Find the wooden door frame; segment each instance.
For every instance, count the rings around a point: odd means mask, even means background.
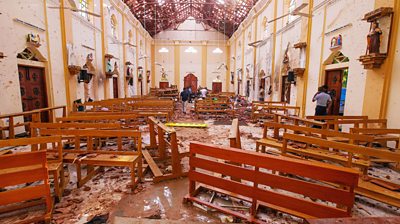
[[[324,70],[323,83],[323,85],[328,85],[327,81],[328,79],[327,73],[329,72],[336,71],[341,71],[341,83],[343,80],[344,70],[348,69],[348,67],[341,67],[337,66],[333,67],[333,65],[331,68],[327,69]],[[339,110],[338,115],[340,111],[340,100],[341,96],[340,95],[339,102]],[[341,94],[343,87],[342,85],[341,88],[340,94]],[[339,64],[336,65],[347,64],[348,63],[346,63],[343,63]],[[330,109],[333,110],[333,108]],[[346,103],[346,98],[345,101]],[[343,114],[344,116],[344,111]]]
[[[116,80],[116,84],[117,90],[116,89],[117,93],[117,97],[118,99],[120,95],[119,86],[119,77],[112,77],[112,81],[113,93],[112,91],[113,98],[115,98],[114,93],[115,91],[114,86],[115,88],[114,84],[114,80]]]
[[[48,62],[36,61],[28,60],[17,58],[17,70],[19,66],[26,67],[32,67],[39,68],[44,70],[45,79],[44,80],[45,84],[46,96],[47,106],[49,107],[53,107],[54,105],[54,98],[52,89],[52,84],[48,67]],[[22,102],[22,97],[20,96],[21,104]],[[68,100],[70,99],[65,99]]]

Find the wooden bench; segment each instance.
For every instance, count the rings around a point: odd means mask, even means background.
[[[131,182],[130,186],[133,190],[137,185],[142,177],[142,145],[141,134],[139,131],[131,130],[86,130],[74,129],[76,130],[66,129],[62,130],[58,129],[40,128],[39,133],[42,135],[58,135],[75,139],[74,146],[76,147],[72,150],[64,150],[64,154],[63,161],[66,163],[72,163],[76,165],[77,175],[77,186],[81,187],[95,175],[99,171],[92,166],[108,167],[114,166],[131,168]],[[99,138],[103,138],[110,142],[115,137],[117,146],[115,150],[105,149],[99,144],[95,144],[95,140]],[[131,139],[133,145],[129,146],[127,150],[124,150],[123,145],[123,138]],[[81,165],[88,165],[87,170],[87,175],[82,177]],[[81,150],[81,144],[80,144],[83,138],[87,144],[87,150]],[[137,172],[137,176],[136,178],[135,172]]]
[[[67,183],[64,176],[64,170],[62,158],[62,145],[61,138],[58,136],[54,137],[49,137],[27,138],[2,140],[2,145],[11,146],[13,147],[29,145],[32,152],[39,151],[45,151],[47,155],[47,166],[49,174],[53,177],[54,183],[54,193],[57,200],[61,200],[62,195],[65,187]],[[52,145],[51,153],[48,149],[48,144]]]
[[[354,203],[354,189],[357,185],[358,173],[351,169],[326,164],[274,156],[232,148],[223,147],[214,145],[191,142],[190,148],[189,195],[185,196],[186,201],[195,202],[234,216],[253,223],[262,223],[257,217],[258,209],[263,206],[303,218],[349,217]],[[231,200],[238,199],[252,204],[249,208],[250,217],[245,212],[237,212],[196,197],[198,193],[205,189],[212,190],[230,196]],[[217,177],[213,173],[236,177],[247,181],[243,183]],[[227,160],[246,165],[241,167],[219,162],[219,160]],[[296,176],[316,180],[312,182],[300,180],[290,176]],[[282,193],[278,189],[302,195],[298,197]],[[334,203],[336,205],[320,203],[320,200]],[[324,183],[330,183],[341,186],[338,188]],[[307,197],[319,200],[308,200]],[[274,171],[272,174],[266,170]],[[244,168],[249,166],[254,168]]]
[[[239,121],[237,118],[232,120],[232,124],[230,130],[228,138],[230,143],[230,147],[235,148],[241,149],[242,148],[241,143],[240,133],[239,126]]]
[[[2,217],[0,220],[1,223],[9,223],[5,220],[11,216],[16,216],[12,212],[19,211],[19,213],[27,214],[29,212],[25,209],[45,204],[44,211],[40,211],[41,214],[36,214],[19,221],[19,223],[33,223],[43,221],[50,224],[53,207],[53,203],[51,197],[47,167],[46,152],[42,151],[38,152],[18,153],[19,154],[4,155],[0,156],[0,187],[3,191],[0,191],[0,213]],[[37,143],[47,142],[48,138],[43,142],[43,138],[35,139],[34,138],[30,141]],[[8,146],[10,141],[0,141],[0,147]],[[21,141],[17,140],[12,142],[17,145],[21,144]],[[14,188],[6,190],[9,187]]]
[[[253,121],[254,122],[255,122],[259,119],[266,118],[273,118],[275,113],[276,114],[280,114],[289,115],[299,116],[300,111],[300,107],[287,105],[279,105],[259,104],[253,104],[252,107],[252,112],[251,117]]]
[[[234,102],[226,102],[212,101],[196,100],[195,103],[195,112],[197,117],[198,117],[202,114],[206,113],[207,114],[211,114],[216,115],[221,114],[225,114],[231,116],[232,118],[235,114],[233,103]]]
[[[150,136],[150,145],[146,147],[149,149],[157,149],[157,155],[153,158],[147,150],[143,150],[144,157],[150,168],[154,176],[153,181],[158,182],[165,180],[177,178],[182,176],[186,176],[187,173],[182,171],[182,163],[181,165],[182,158],[186,157],[189,153],[183,153],[179,152],[177,136],[176,132],[174,128],[165,126],[162,122],[153,117],[149,117],[148,120]],[[172,168],[171,173],[164,174],[157,165],[155,161],[164,161],[168,159],[172,160],[171,161],[171,166]],[[167,155],[168,147],[171,152],[170,156]]]
[[[32,121],[39,122],[42,120],[42,116],[46,116],[49,119],[48,122],[54,122],[56,117],[56,113],[58,110],[62,110],[62,116],[65,117],[67,113],[66,106],[58,106],[54,107],[44,108],[30,111],[8,114],[0,115],[0,124],[7,123],[9,125],[0,125],[0,139],[5,139],[6,137],[5,131],[9,132],[8,133],[8,138],[12,139],[15,138],[16,132],[16,128],[20,127],[24,127],[25,131],[29,131],[29,123]],[[16,119],[19,119],[23,122],[17,122]],[[3,120],[7,120],[6,122]]]
[[[395,224],[400,223],[400,217],[398,216],[394,216],[392,217],[362,217],[342,218],[334,218],[314,219],[308,219],[306,220],[308,224],[359,224]]]
[[[400,129],[375,128],[351,128],[349,133],[368,135],[373,137],[374,138],[374,142],[376,142],[380,144],[382,149],[387,150],[393,150],[392,148],[388,148],[387,145],[388,142],[395,142],[394,150],[399,153],[400,151],[399,145],[400,137]],[[400,164],[396,164],[395,169],[398,170],[400,169]],[[388,161],[380,160],[373,160],[376,162],[386,162]]]
[[[91,116],[91,117],[98,116],[132,116],[132,119],[144,120],[144,124],[146,122],[148,117],[152,116],[162,120],[169,121],[171,114],[167,112],[146,111],[140,111],[120,112],[107,112],[99,111],[97,112],[71,112],[67,118],[66,120],[72,117],[76,117]],[[56,121],[61,121],[64,119],[56,119]]]
[[[72,130],[80,129],[91,130],[118,130],[122,129],[122,125],[119,123],[76,123],[72,122],[66,123],[34,123],[34,122],[30,124],[31,130],[32,135],[33,137],[40,136],[40,130]],[[68,141],[63,142],[65,147],[68,148],[76,142],[78,141],[75,137],[63,137],[62,139]],[[101,145],[102,141],[101,139],[96,139],[95,144]],[[46,145],[43,146],[46,147]]]
[[[326,121],[327,125],[328,128],[333,129],[339,132],[341,124],[342,125],[349,125],[355,128],[367,128],[371,127],[378,128],[386,128],[387,126],[387,120],[385,119],[347,119],[343,120],[328,120]]]
[[[369,158],[377,158],[386,160],[390,160],[394,162],[400,162],[400,154],[395,152],[383,151],[379,149],[361,146],[339,142],[334,142],[318,138],[285,133],[283,137],[283,145],[282,154],[285,155],[291,151],[288,146],[288,141],[293,141],[302,142],[306,144],[311,144],[317,147],[321,148],[328,147],[332,149],[347,151],[349,154],[358,155]],[[359,180],[358,186],[356,189],[356,193],[364,196],[393,206],[400,207],[400,194],[396,189],[400,189],[400,185],[395,184],[385,180],[368,176],[368,174],[364,172],[364,174]]]
[[[313,148],[310,144],[306,144],[304,148],[288,145],[285,154],[283,151],[284,147],[283,142],[280,142],[279,129],[284,129],[286,133],[289,130],[295,133],[302,133],[309,136],[317,136],[323,139],[336,138],[341,138],[342,140],[352,144],[359,144],[360,142],[369,143],[374,139],[370,136],[354,134],[344,133],[323,129],[319,129],[300,126],[283,124],[272,122],[265,122],[264,125],[263,138],[256,141],[256,152],[260,151],[264,153],[266,147],[271,147],[279,150],[278,154],[282,154],[298,158],[307,157],[316,160],[327,160],[339,163],[349,167],[355,166],[366,172],[370,165],[369,158],[360,157],[354,157],[354,155],[345,150],[339,148],[337,151],[330,151],[328,146],[324,148]],[[268,128],[274,128],[274,134],[272,138],[267,136]]]
[[[88,116],[76,116],[76,115],[68,117],[61,118],[57,118],[56,121],[60,123],[82,123],[83,125],[88,124],[110,124],[115,123],[113,124],[118,124],[123,128],[127,128],[137,130],[142,122],[139,121],[137,115],[108,115],[104,114],[103,116],[98,115]]]

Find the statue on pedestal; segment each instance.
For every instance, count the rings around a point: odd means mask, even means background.
[[[161,73],[161,82],[168,82],[167,75],[167,74],[164,69],[165,68],[162,68]]]
[[[380,49],[380,36],[382,35],[382,31],[379,27],[379,24],[375,21],[370,25],[372,26],[370,31],[367,37],[368,47],[368,53],[370,54],[374,53],[379,54],[380,52],[379,47]]]

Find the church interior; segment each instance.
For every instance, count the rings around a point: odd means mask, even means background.
[[[12,1],[0,0],[0,161],[0,223],[96,224],[101,223],[129,224],[238,223],[316,224],[357,223],[400,223],[400,91],[397,86],[400,81],[400,0],[18,0]]]

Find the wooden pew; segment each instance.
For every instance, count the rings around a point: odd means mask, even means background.
[[[359,224],[393,224],[400,223],[400,217],[398,216],[393,216],[391,217],[362,217],[342,218],[333,218],[313,219],[308,219],[306,220],[308,224]]]
[[[34,122],[30,124],[32,136],[35,137],[40,136],[40,130],[46,129],[47,130],[74,130],[78,129],[93,130],[117,130],[122,129],[122,125],[119,123],[71,123],[73,122],[65,123],[34,123]],[[75,137],[62,137],[63,140],[68,140],[63,144],[69,148],[72,144],[73,146],[75,141],[76,141]],[[96,144],[100,145],[103,141],[100,139],[96,139]],[[46,147],[46,145],[43,146]]]
[[[169,121],[171,114],[167,112],[147,111],[139,111],[119,112],[105,112],[99,111],[97,112],[71,112],[67,118],[67,119],[64,120],[68,120],[71,117],[95,116],[124,116],[132,116],[132,120],[136,117],[138,119],[142,119],[146,122],[148,117],[152,116],[162,120]],[[63,119],[56,119],[56,121],[62,121]]]
[[[196,100],[195,103],[195,112],[197,117],[204,113],[217,115],[220,114],[225,114],[234,117],[235,114],[233,102],[224,102],[214,101]]]
[[[393,151],[393,149],[387,147],[387,143],[390,142],[395,142],[395,146],[394,148],[395,152],[400,153],[399,143],[400,139],[400,129],[396,129],[376,128],[351,128],[349,133],[368,135],[373,137],[375,143],[379,143],[381,145],[380,149]],[[378,159],[373,159],[372,161],[376,162],[380,162],[387,163],[392,161],[387,161]],[[398,162],[393,168],[396,170],[400,170],[400,165]]]
[[[151,149],[157,149],[157,156],[153,158],[147,150],[143,151],[144,158],[149,165],[150,169],[154,175],[153,181],[156,182],[177,178],[182,176],[186,176],[187,173],[182,171],[182,166],[181,162],[182,158],[186,157],[188,153],[183,153],[179,152],[177,136],[176,132],[174,128],[165,126],[162,122],[153,117],[149,117],[148,120],[150,136],[150,145],[146,148]],[[172,160],[171,161],[172,171],[168,174],[163,174],[157,165],[155,160],[160,161],[164,161],[168,159]],[[172,151],[169,157],[167,153],[168,148]]]
[[[103,123],[109,123],[120,124],[122,128],[138,129],[141,122],[139,122],[138,117],[137,115],[108,115],[104,114],[103,116],[97,115],[89,116],[78,116],[76,115],[68,117],[61,118],[57,118],[56,121],[60,123],[78,123],[89,124],[94,123],[98,124]]]
[[[349,154],[360,155],[363,157],[371,158],[375,158],[393,161],[394,162],[400,162],[400,154],[395,152],[383,151],[379,149],[361,146],[339,142],[334,142],[318,138],[306,136],[302,136],[293,134],[285,133],[283,137],[283,145],[282,154],[287,155],[291,151],[288,146],[288,141],[293,141],[302,142],[306,144],[311,144],[317,147],[321,148],[328,147],[332,149],[347,151]],[[359,180],[358,186],[355,191],[356,193],[364,196],[393,206],[400,207],[400,193],[396,191],[400,186],[382,179],[371,177],[369,177],[367,173],[364,172],[364,174]],[[393,187],[395,189],[390,189]]]
[[[54,193],[57,200],[61,200],[62,195],[67,182],[65,180],[64,174],[63,159],[62,155],[63,151],[62,150],[62,146],[61,137],[57,136],[53,137],[49,137],[27,138],[15,139],[3,140],[1,144],[3,145],[17,147],[15,146],[20,146],[29,145],[32,152],[39,151],[45,151],[47,155],[47,166],[49,174],[53,177],[54,181]],[[47,144],[52,144],[52,150],[48,150]]]
[[[233,119],[229,134],[228,138],[230,143],[230,147],[235,148],[241,149],[242,148],[241,143],[240,133],[239,126],[239,121],[236,117],[235,119]]]
[[[378,128],[351,128],[349,133],[359,134],[370,135],[374,137],[374,142],[385,143],[385,144],[389,141],[393,141],[396,143],[395,148],[398,152],[399,148],[400,129],[396,129]]]
[[[19,154],[4,155],[0,156],[0,187],[3,191],[0,191],[0,214],[3,218],[0,218],[0,223],[8,223],[7,218],[14,216],[16,211],[20,213],[27,214],[28,212],[26,209],[40,205],[45,204],[45,207],[41,213],[35,215],[19,221],[19,223],[35,223],[40,221],[44,221],[50,224],[53,207],[53,203],[51,197],[47,167],[46,152],[44,151],[39,151],[40,152],[17,153]],[[0,141],[0,147],[8,146],[10,143],[14,145],[28,144],[28,139],[19,139],[17,140],[8,140]],[[33,138],[29,139],[29,143],[36,144],[44,143],[51,139],[55,139],[55,137],[51,138]],[[13,189],[6,190],[6,187],[13,187]],[[32,185],[33,181],[34,182],[39,184]]]
[[[350,125],[355,128],[368,128],[372,126],[372,127],[377,128],[386,128],[387,126],[387,120],[385,119],[348,119],[340,120],[334,119],[336,120],[328,120],[326,121],[327,125],[327,127],[335,130],[338,131],[340,130],[340,125]]]
[[[62,109],[62,116],[64,117],[67,115],[66,106],[55,106],[57,107],[52,107],[33,110],[24,112],[8,114],[0,115],[0,120],[4,121],[8,118],[8,125],[0,125],[0,139],[6,139],[5,131],[9,132],[8,133],[8,138],[12,139],[15,138],[15,132],[16,132],[15,128],[24,127],[27,132],[29,129],[29,123],[32,121],[36,122],[40,122],[42,115],[46,115],[50,122],[54,122],[56,117],[56,111]],[[24,122],[16,122],[16,118],[21,120]],[[0,124],[7,123],[7,122],[0,122]]]
[[[363,120],[368,119],[368,116],[348,115],[350,116],[333,115],[327,115],[323,116],[306,116],[306,119],[323,120],[327,121],[330,120]]]
[[[224,213],[238,217],[248,222],[261,223],[257,218],[257,212],[261,205],[303,218],[349,217],[354,203],[354,189],[357,185],[358,173],[351,169],[326,164],[274,156],[232,148],[228,148],[214,145],[191,142],[190,148],[189,195],[185,196],[186,201],[195,202],[218,210]],[[250,217],[245,212],[237,212],[202,199],[195,196],[202,190],[212,190],[252,204],[249,208]],[[211,173],[217,173],[242,179],[254,184],[242,183],[217,177]],[[246,165],[241,167],[220,162],[220,160],[227,160]],[[304,197],[295,197],[275,190],[280,189],[301,195]],[[317,182],[303,181],[290,176],[295,176],[313,179]],[[338,207],[318,202],[321,200],[336,203]],[[342,186],[339,188],[329,185],[322,185],[321,182]],[[303,198],[307,197],[320,200],[308,200]],[[259,186],[268,186],[273,189],[268,189]],[[269,173],[264,170],[270,170],[276,173]],[[285,177],[278,173],[285,173]],[[255,169],[244,168],[249,166]],[[206,170],[203,172],[197,169]]]
[[[307,157],[316,160],[327,160],[339,163],[349,167],[359,167],[363,172],[367,172],[367,170],[370,165],[369,158],[360,157],[355,157],[352,152],[349,152],[345,149],[340,148],[335,151],[329,151],[329,146],[320,149],[311,147],[311,144],[307,144],[305,148],[290,146],[292,145],[287,145],[286,151],[284,152],[284,147],[283,142],[280,141],[279,131],[274,131],[274,134],[272,138],[267,136],[267,132],[269,128],[274,128],[275,130],[284,129],[286,133],[289,130],[295,133],[302,133],[308,136],[317,136],[323,139],[328,139],[331,137],[346,139],[349,143],[357,145],[361,142],[372,142],[373,138],[369,136],[354,134],[344,133],[323,129],[319,129],[300,126],[283,124],[271,122],[265,122],[264,125],[263,138],[256,141],[256,151],[265,152],[265,147],[271,147],[279,150],[279,154],[299,158]]]
[[[255,122],[261,118],[273,118],[275,113],[276,114],[280,114],[289,115],[299,116],[300,111],[300,107],[287,105],[279,105],[259,104],[253,104],[252,107],[252,112],[251,117],[254,123]],[[292,113],[289,112],[292,111]]]
[[[86,130],[74,129],[76,130],[66,129],[62,130],[56,129],[41,128],[38,132],[42,135],[59,135],[65,137],[73,137],[76,141],[74,143],[75,147],[73,150],[65,150],[63,160],[66,163],[72,163],[76,165],[77,175],[77,183],[78,187],[83,186],[88,181],[97,173],[98,169],[94,169],[93,166],[108,167],[112,166],[127,167],[131,169],[131,182],[130,187],[134,190],[142,177],[142,147],[141,134],[139,131],[131,130]],[[94,140],[99,138],[104,138],[110,141],[111,139],[116,138],[117,148],[116,150],[103,149],[101,145],[95,144]],[[123,138],[132,139],[134,145],[128,147],[128,151],[123,149]],[[81,169],[82,165],[88,165],[87,170],[87,175],[83,178]],[[87,150],[81,150],[80,143],[83,138],[87,144]],[[135,172],[138,174],[136,178]]]

